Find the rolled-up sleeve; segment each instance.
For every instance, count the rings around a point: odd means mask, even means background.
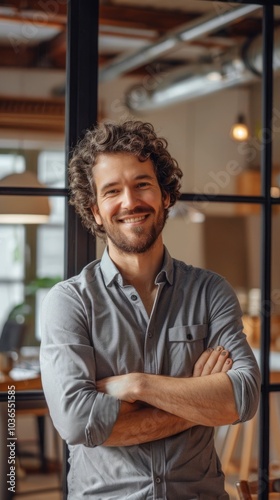
[[[236,406],[239,418],[235,423],[247,421],[254,416],[258,408],[260,392],[261,379],[259,367],[251,348],[243,331],[242,312],[238,300],[234,291],[230,284],[225,280],[221,278],[214,281],[209,289],[210,319],[210,332],[209,345],[213,346],[217,345],[221,345],[228,350],[233,361],[232,369],[227,374],[232,383]]]
[[[90,325],[87,311],[79,295],[68,287],[62,284],[57,284],[47,295],[43,302],[41,316],[41,335],[40,362],[43,388],[47,403],[54,425],[63,439],[69,444],[81,444],[92,447],[102,444],[110,435],[119,413],[120,403],[117,399],[97,391],[95,382],[96,378],[96,371],[94,349],[90,337]]]

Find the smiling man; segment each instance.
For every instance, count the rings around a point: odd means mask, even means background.
[[[101,259],[88,264],[80,274],[55,286],[44,300],[42,319],[41,371],[44,390],[54,424],[70,449],[70,470],[68,476],[69,500],[85,498],[103,500],[192,500],[229,499],[224,487],[224,477],[214,446],[214,427],[249,420],[255,413],[258,405],[260,376],[256,362],[242,330],[241,311],[232,287],[220,276],[212,272],[196,268],[171,258],[163,243],[162,232],[170,208],[178,198],[182,173],[176,161],[169,154],[166,140],[157,136],[151,124],[134,121],[118,124],[106,123],[88,131],[74,151],[70,166],[71,201],[88,230],[106,239],[106,249]]]
[[[94,179],[97,191],[97,204],[93,205],[92,211],[98,225],[103,227],[113,251],[120,252],[131,255],[143,253],[155,246],[159,246],[161,240],[160,236],[167,217],[167,210],[170,202],[168,194],[161,192],[151,159],[140,161],[138,157],[125,153],[117,153],[113,155],[104,153],[97,161],[94,172]]]

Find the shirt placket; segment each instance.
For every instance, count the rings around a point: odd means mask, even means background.
[[[146,333],[144,352],[144,372],[158,375],[157,342],[157,335],[161,332],[157,332],[155,327],[156,321],[155,322],[157,306],[161,292],[164,286],[164,283],[159,283],[156,298],[153,307],[151,315],[148,322]],[[154,500],[164,500],[166,496],[165,469],[165,451],[164,440],[160,440],[151,442],[151,466],[152,468]]]
[[[155,331],[155,321],[157,305],[164,283],[159,283],[157,293],[150,318],[149,317],[140,297],[134,287],[128,286],[123,287],[123,291],[128,299],[132,304],[140,326],[142,328],[145,335],[144,346],[144,373],[158,374],[157,351],[157,336],[158,332]],[[164,500],[166,497],[165,472],[165,453],[164,440],[160,440],[151,442],[151,470],[153,486],[153,500]]]

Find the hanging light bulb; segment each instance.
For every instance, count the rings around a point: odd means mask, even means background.
[[[244,141],[248,139],[249,135],[249,130],[247,125],[245,121],[245,118],[243,114],[239,114],[236,122],[232,127],[230,133],[231,138],[236,141]]]

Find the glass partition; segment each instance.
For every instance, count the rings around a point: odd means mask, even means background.
[[[125,2],[100,2],[98,119],[138,119],[152,122],[158,133],[168,139],[169,149],[183,170],[182,199],[172,210],[164,230],[164,241],[172,256],[195,266],[206,267],[225,276],[235,289],[242,307],[245,331],[253,348],[261,351],[261,337],[268,334],[261,327],[267,310],[261,294],[264,287],[264,267],[270,264],[263,248],[270,238],[268,217],[262,218],[262,206],[269,201],[263,198],[264,177],[261,172],[264,150],[273,140],[271,196],[279,199],[279,142],[280,123],[279,100],[279,33],[280,6],[275,7],[274,95],[271,131],[264,126],[262,111],[269,103],[263,103],[263,86],[267,73],[262,76],[262,35],[264,12],[260,2],[256,5],[245,2],[178,2],[180,13],[167,1],[159,16],[151,13],[142,19],[140,15],[147,2],[133,6],[138,9],[131,27]],[[84,247],[76,230],[73,213],[69,210],[67,222],[73,249],[64,246],[66,183],[64,139],[64,90],[73,80],[65,81],[65,62],[59,65],[59,58],[66,54],[57,44],[41,45],[41,49],[53,47],[48,57],[56,58],[57,67],[47,68],[48,58],[41,58],[36,69],[23,68],[15,73],[9,68],[4,70],[0,84],[6,107],[15,111],[15,100],[9,94],[24,94],[24,109],[30,111],[32,98],[39,98],[27,119],[23,119],[20,108],[5,123],[1,117],[0,140],[0,179],[10,174],[32,171],[45,189],[51,207],[48,223],[38,225],[0,224],[0,329],[9,317],[28,325],[23,351],[28,358],[28,351],[34,364],[40,342],[40,304],[49,287],[64,276],[65,258],[70,262],[70,269],[76,269],[85,260]],[[272,212],[270,327],[272,353],[279,351],[279,230],[279,207],[274,204]],[[120,53],[125,57],[156,44],[162,36],[170,50],[159,52],[154,59],[147,53],[142,63],[121,71],[112,78],[108,76],[111,64]],[[77,106],[77,116],[70,120],[76,136],[82,134],[88,111],[88,95],[78,92],[81,106]],[[216,29],[208,32],[206,17],[202,23],[199,36],[193,37],[189,33],[191,23],[203,15],[218,20]],[[13,38],[26,56],[30,54],[37,37],[15,32]],[[248,126],[248,137],[238,141],[233,136],[232,126],[239,121]],[[79,61],[80,81],[94,86],[89,77],[89,65],[85,58]],[[233,7],[249,9],[232,22],[220,22]],[[66,7],[59,1],[57,25],[66,23]],[[181,42],[170,48],[171,30],[180,32]],[[252,473],[257,474],[259,450],[255,447]],[[97,257],[101,256],[105,245],[98,240],[96,245]],[[277,452],[272,446],[269,457],[274,468]],[[128,48],[124,41],[133,36]],[[182,83],[186,95],[181,100]],[[51,13],[42,13],[50,21]],[[73,42],[71,57],[77,48]],[[9,59],[15,60],[15,53],[10,53]],[[279,395],[271,394],[270,401],[274,400]],[[34,17],[32,26],[39,30]],[[235,477],[230,477],[232,489]],[[63,190],[56,194],[49,190]],[[271,429],[274,421],[271,413]],[[11,200],[17,195],[10,193]],[[21,198],[26,201],[30,194]]]

